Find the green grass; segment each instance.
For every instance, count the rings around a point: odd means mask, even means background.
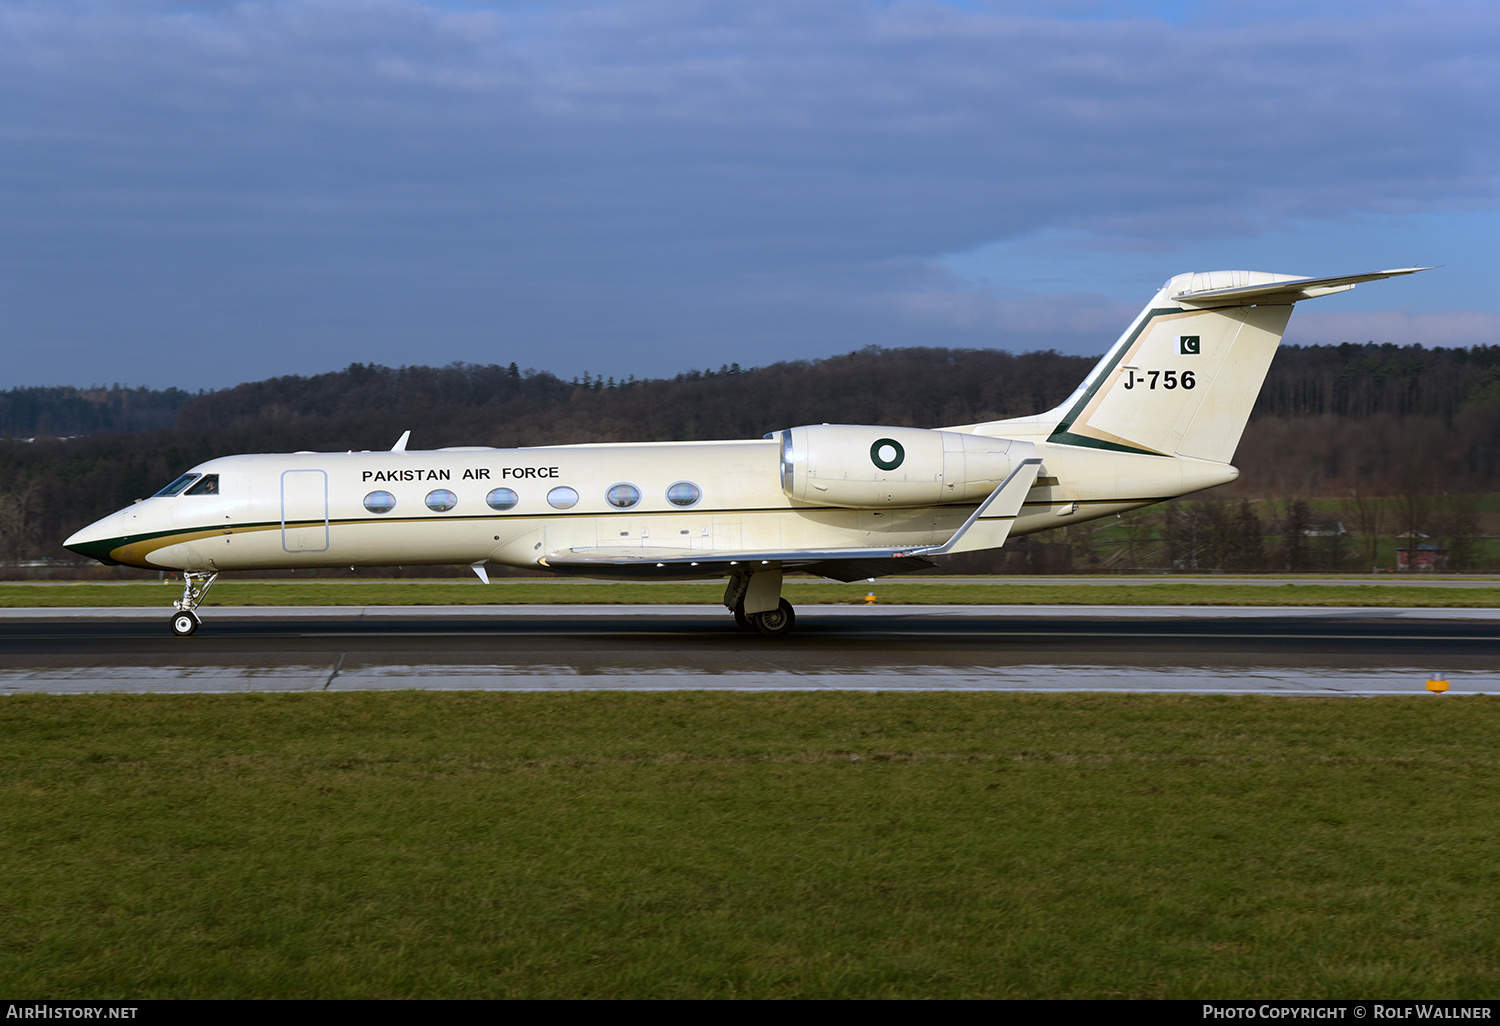
[[[1308,700],[1158,696],[971,694],[676,694],[375,693],[290,695],[5,697],[0,740],[0,993],[76,997],[1134,997],[1219,998],[1490,997],[1500,985],[1495,838],[1500,832],[1500,702],[1478,697]]]
[[[1099,604],[1271,606],[1478,607],[1500,606],[1500,588],[1457,588],[1301,583],[1290,585],[1261,585],[1230,581],[1220,584],[1189,584],[1053,585],[902,582],[898,579],[842,584],[818,580],[788,579],[786,595],[795,604],[862,604],[868,591],[884,604]],[[215,584],[206,606],[553,604],[719,604],[725,587],[721,582],[617,583],[562,580],[497,580],[488,586],[475,581],[241,581],[230,577]],[[0,585],[0,607],[165,607],[180,594],[181,584],[134,583],[118,584],[73,583],[49,585]]]

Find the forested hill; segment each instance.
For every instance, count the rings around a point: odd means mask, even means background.
[[[337,372],[310,377],[280,377],[195,396],[177,391],[152,393],[173,415],[150,428],[175,428],[177,438],[209,439],[236,451],[387,448],[401,430],[413,428],[413,447],[476,444],[507,446],[561,442],[756,437],[775,428],[828,419],[915,425],[959,422],[1045,410],[1074,388],[1096,360],[1046,352],[1020,355],[987,350],[869,349],[826,361],[783,363],[743,372],[736,366],[647,381],[562,380],[549,373],[492,365],[390,368],[357,364]],[[0,435],[18,437],[87,435],[132,430],[110,412],[121,404],[118,390],[18,389],[0,395]],[[79,407],[83,396],[97,404],[95,411]]]
[[[647,381],[565,380],[509,365],[389,368],[363,365],[312,377],[282,377],[199,395],[143,389],[14,389],[0,396],[0,560],[66,555],[59,542],[72,530],[154,491],[185,469],[212,457],[241,452],[382,450],[410,428],[412,449],[462,445],[513,446],[597,441],[741,438],[800,424],[828,422],[939,426],[1041,413],[1067,398],[1093,365],[1096,358],[987,350],[868,349],[838,357],[745,370],[730,367]],[[1500,490],[1500,346],[1431,350],[1416,346],[1283,347],[1234,460],[1243,474],[1223,495],[1314,496],[1379,491],[1396,494]]]
[[[314,377],[281,377],[197,395],[177,389],[122,388],[17,388],[0,394],[0,438],[64,437],[177,430],[218,437],[234,449],[376,448],[396,424],[414,429],[414,445],[480,444],[515,445],[563,441],[753,437],[778,427],[807,422],[837,421],[933,426],[1039,413],[1067,397],[1096,359],[1040,352],[1017,355],[995,350],[869,349],[820,361],[790,362],[742,371],[736,366],[647,381],[562,380],[552,375],[493,365],[388,368],[361,364]],[[1454,416],[1468,403],[1500,402],[1500,345],[1455,349],[1348,344],[1339,346],[1281,347],[1255,409],[1256,416]]]
[[[1496,383],[1500,381],[1500,345],[1430,349],[1418,345],[1404,346],[1369,344],[1307,347],[1283,346],[1278,352],[1254,411],[1255,415],[1294,416],[1330,415],[1358,419],[1381,415],[1402,416],[1417,414],[1451,417],[1471,402],[1497,403]]]
[[[110,387],[39,387],[15,388],[0,394],[0,438],[67,437],[90,434],[156,431],[172,427],[180,409],[193,394],[177,389],[126,388],[116,384]]]

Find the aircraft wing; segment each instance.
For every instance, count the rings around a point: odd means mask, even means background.
[[[1290,304],[1298,301],[1348,290],[1360,283],[1416,273],[1431,267],[1413,267],[1326,278],[1287,278],[1267,283],[1225,288],[1215,288],[1181,292],[1172,296],[1173,300],[1195,306],[1222,306],[1260,304]]]
[[[858,547],[818,550],[798,549],[757,551],[605,546],[571,548],[546,555],[540,564],[556,572],[641,578],[704,577],[750,573],[777,565],[784,570],[801,570],[844,582],[934,567],[931,556],[1002,546],[1041,467],[1041,457],[1032,456],[1020,461],[1006,478],[947,541],[938,545],[895,547]]]
[[[752,552],[723,552],[701,551],[685,554],[683,549],[653,550],[635,549],[628,555],[600,549],[574,548],[547,555],[540,565],[559,573],[637,579],[702,578],[724,576],[778,567],[785,571],[799,570],[845,582],[931,568],[938,565],[928,558],[904,555],[908,550],[857,548],[822,551],[796,550]]]

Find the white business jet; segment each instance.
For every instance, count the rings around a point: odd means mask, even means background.
[[[1008,538],[1116,514],[1235,480],[1233,456],[1295,302],[1426,269],[1414,267],[1328,279],[1242,270],[1181,274],[1169,280],[1068,400],[1043,415],[935,429],[821,424],[772,432],[761,440],[406,450],[409,430],[389,452],[264,454],[222,457],[196,466],[158,492],[75,533],[64,545],[104,563],[183,572],[185,585],[170,626],[181,637],[199,628],[198,607],[221,571],[381,565],[469,564],[487,584],[486,563],[603,578],[728,579],[723,601],[742,627],[775,637],[793,628],[794,608],[781,596],[783,573],[798,570],[846,582],[931,567],[931,556],[1000,547]]]

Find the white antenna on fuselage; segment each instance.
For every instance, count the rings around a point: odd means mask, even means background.
[[[394,445],[390,451],[395,452],[405,452],[407,444],[411,434],[411,430],[406,430]]]

